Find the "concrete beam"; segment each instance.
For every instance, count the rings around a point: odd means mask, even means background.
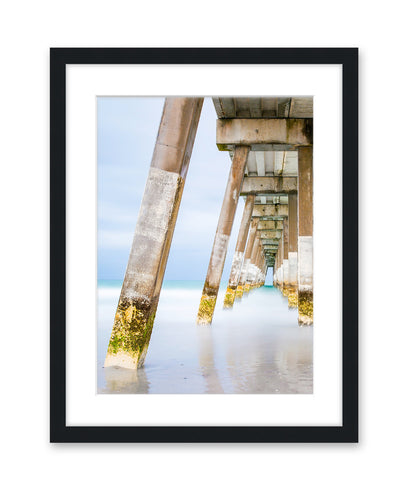
[[[255,197],[255,204],[288,204],[288,200],[289,194],[268,194],[262,193],[264,194],[257,194]]]
[[[288,217],[288,205],[254,205],[252,217],[254,218],[257,217]]]
[[[263,177],[245,177],[242,185],[241,195],[254,194],[278,194],[282,193],[287,194],[297,192],[297,177],[269,176]]]
[[[281,231],[258,231],[261,239],[280,239],[281,235]]]
[[[277,221],[272,220],[268,221],[260,219],[258,223],[258,230],[264,231],[267,230],[283,230],[283,220]]]
[[[280,222],[284,221],[285,217],[283,216],[263,216],[261,217],[257,217],[256,220],[261,221],[271,221]]]
[[[262,245],[265,246],[270,246],[270,245],[274,247],[278,247],[279,243],[279,240],[273,239],[262,239],[261,242]]]
[[[229,150],[238,145],[244,145],[251,146],[252,150],[261,150],[266,146],[274,145],[277,146],[283,146],[283,150],[289,146],[293,148],[312,145],[313,141],[313,119],[295,119],[287,118],[265,119],[240,119],[217,119],[217,135],[216,139],[217,145],[220,150]]]

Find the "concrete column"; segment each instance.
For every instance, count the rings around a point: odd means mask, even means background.
[[[252,284],[251,288],[257,288],[259,284],[260,278],[260,271],[261,251],[262,253],[261,246],[261,241],[259,241],[259,245],[254,265],[254,270],[253,275],[254,275]]]
[[[254,203],[255,195],[250,194],[246,197],[244,209],[234,254],[230,274],[229,281],[224,301],[224,308],[232,308],[234,301],[244,257],[244,252],[247,240]]]
[[[279,264],[279,286],[280,290],[283,290],[283,270],[284,250],[284,229],[281,234],[280,243]]]
[[[152,160],[137,222],[132,246],[112,330],[104,367],[113,366],[135,369],[143,365],[151,335],[169,251],[198,124],[204,98],[166,98]]]
[[[288,252],[288,302],[289,308],[297,308],[297,259],[298,237],[297,197],[297,193],[291,193],[289,196],[289,236],[288,245],[289,243]]]
[[[236,299],[242,298],[246,282],[247,275],[249,268],[252,251],[256,235],[258,222],[258,218],[251,219],[249,233],[244,259],[236,292]]]
[[[278,287],[278,274],[277,276],[278,271],[278,267],[279,249],[278,249],[275,256],[275,260],[273,270],[273,285],[274,287]]]
[[[252,286],[255,277],[256,269],[256,265],[255,265],[259,248],[260,242],[260,237],[257,232],[255,239],[249,264],[247,270],[246,282],[244,288],[244,293],[248,293]]]
[[[282,259],[283,257],[282,266],[282,292],[284,296],[288,296],[289,268],[288,253],[289,227],[288,218],[284,218],[283,231],[282,235],[283,241],[283,252]]]
[[[283,252],[283,243],[284,239],[282,235],[279,241],[279,243],[277,255],[277,276],[276,283],[277,281],[277,286],[280,290],[282,287],[282,264],[283,260],[282,256]]]
[[[221,279],[228,246],[229,239],[233,224],[234,218],[243,180],[245,168],[250,147],[248,146],[237,146],[235,150],[218,223],[207,274],[200,303],[197,319],[197,324],[211,324]]]
[[[269,269],[268,264],[266,260],[264,262],[263,273],[262,286],[264,286],[266,277],[267,275],[268,269],[268,267]]]
[[[299,325],[309,325],[313,323],[313,168],[312,147],[299,147],[298,150],[298,253],[298,321]]]
[[[260,265],[260,277],[259,286],[263,286],[264,284],[267,271],[267,265],[265,259],[264,251],[262,251]]]
[[[263,250],[261,254],[260,265],[260,270],[258,286],[260,287],[264,285],[267,271],[267,264],[265,260],[265,255]]]

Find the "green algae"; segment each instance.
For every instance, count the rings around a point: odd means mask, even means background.
[[[115,355],[121,351],[127,353],[133,357],[140,357],[140,354],[146,352],[152,331],[156,313],[147,306],[131,303],[120,303],[118,306],[110,339],[108,349],[108,354]]]
[[[223,307],[226,308],[232,308],[233,306],[236,293],[236,291],[234,288],[228,287],[227,288],[226,293],[225,295]]]
[[[297,308],[298,306],[298,295],[297,290],[290,290],[288,294],[288,307],[291,309]]]
[[[197,321],[198,324],[211,324],[217,297],[216,295],[212,296],[207,295],[203,294],[201,298],[200,304],[198,312]]]
[[[309,325],[313,323],[313,292],[309,291],[298,292],[298,310],[299,314],[298,319],[300,324]]]

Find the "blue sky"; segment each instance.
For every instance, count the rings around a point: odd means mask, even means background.
[[[126,267],[138,214],[159,125],[164,99],[155,97],[99,97],[97,101],[98,147],[98,279],[123,279]],[[228,153],[218,151],[215,140],[215,127],[216,115],[211,98],[205,98],[188,172],[165,275],[166,280],[204,280],[206,273],[231,161]],[[243,208],[244,200],[240,198],[230,241],[223,277],[223,282],[228,280],[230,268]]]

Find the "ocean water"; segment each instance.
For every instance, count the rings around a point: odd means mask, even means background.
[[[221,286],[213,321],[210,326],[196,326],[196,319],[203,283],[196,281],[166,281],[163,286],[149,347],[144,367],[136,371],[119,368],[103,368],[104,361],[122,282],[118,281],[99,281],[98,294],[97,388],[99,393],[118,393],[199,394],[203,393],[252,394],[256,393],[271,394],[308,394],[313,392],[313,327],[298,327],[297,322],[297,310],[288,310],[287,299],[273,286],[265,286],[251,291],[240,300],[235,302],[233,309],[222,309],[226,285]]]

